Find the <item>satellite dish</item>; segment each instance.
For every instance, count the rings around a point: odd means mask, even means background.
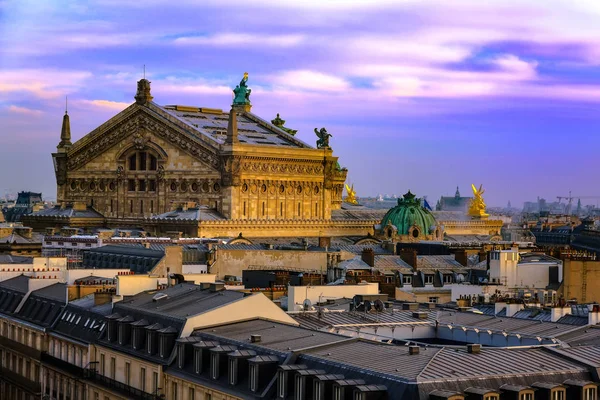
[[[303,303],[303,309],[304,311],[308,311],[312,308],[312,304],[310,300],[309,299],[305,299]]]
[[[377,312],[383,312],[385,307],[383,302],[379,299],[376,299],[374,303],[374,307]]]
[[[369,312],[372,308],[372,304],[371,301],[367,300],[364,302],[364,306],[365,312]]]
[[[360,305],[360,301],[358,297],[359,296],[354,296],[352,302],[353,300],[353,310],[355,310],[356,311]]]

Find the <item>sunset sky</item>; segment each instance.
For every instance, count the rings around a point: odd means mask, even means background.
[[[314,127],[325,127],[333,136],[330,142],[360,196],[411,191],[434,202],[441,195],[453,195],[457,184],[466,196],[472,183],[485,185],[488,205],[519,205],[538,196],[554,201],[557,195],[600,196],[600,1],[518,0],[348,0],[258,1],[218,0],[134,1],[114,0],[86,1],[0,0],[0,195],[21,190],[41,191],[46,199],[56,195],[51,155],[59,141],[65,99],[68,95],[72,131],[75,141],[131,104],[145,63],[155,102],[229,109],[232,89],[248,71],[253,113],[270,120],[279,112],[302,141],[315,144]]]

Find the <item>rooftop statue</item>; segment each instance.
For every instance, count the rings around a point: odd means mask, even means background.
[[[248,74],[249,73],[245,72],[243,77],[238,86],[233,90],[234,96],[233,105],[249,105],[250,103],[249,97],[251,93],[251,89],[247,87],[246,83],[248,79]]]
[[[277,112],[277,117],[271,121],[272,124],[280,129],[293,136],[297,133],[297,130],[293,130],[288,128],[284,126],[286,121],[280,118],[280,114],[278,113]]]
[[[356,197],[356,192],[354,189],[353,185],[351,186],[345,183],[345,187],[347,192],[347,196],[344,201],[349,204],[358,205],[359,203]]]
[[[318,138],[319,138],[316,143],[317,148],[321,149],[322,148],[330,148],[329,143],[329,138],[333,136],[332,135],[328,133],[326,129],[322,127],[319,131],[316,127],[314,130]]]
[[[468,212],[469,216],[476,218],[486,218],[490,215],[486,213],[486,205],[483,198],[483,193],[486,191],[482,188],[481,184],[478,190],[475,185],[471,184],[474,196],[470,203]]]

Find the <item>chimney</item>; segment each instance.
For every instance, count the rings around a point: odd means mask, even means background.
[[[331,247],[331,237],[319,237],[319,247],[323,248],[327,248]]]
[[[468,344],[467,347],[468,353],[475,354],[479,354],[481,350],[481,345],[479,344]]]
[[[375,257],[374,250],[370,248],[364,248],[362,252],[362,260],[372,268],[374,268],[375,261]]]
[[[467,253],[465,249],[457,249],[455,253],[455,260],[463,266],[467,267],[468,265],[468,260]]]
[[[111,292],[107,290],[97,290],[94,294],[94,305],[101,305],[109,303],[112,301],[112,292]]]
[[[482,248],[479,252],[479,262],[482,262],[487,260],[487,251],[484,251],[486,250]]]
[[[417,251],[414,249],[401,249],[400,254],[401,259],[404,261],[416,270],[418,269],[417,262],[418,258],[417,257]]]
[[[251,343],[257,343],[261,342],[261,335],[256,334],[252,334],[254,335],[251,335]]]
[[[420,353],[420,349],[419,346],[409,346],[409,354],[412,355],[418,355]]]
[[[22,237],[28,239],[32,239],[32,237],[33,229],[29,227],[16,227],[15,229],[15,233],[19,234]]]
[[[238,139],[237,116],[236,111],[232,108],[230,111],[226,138],[225,143],[230,145],[235,143],[239,143]]]
[[[600,321],[600,305],[596,304],[592,304],[588,306],[589,310],[588,311],[588,324],[591,325],[597,325]]]
[[[420,319],[427,319],[428,317],[428,312],[420,311],[413,311],[412,316],[413,318]]]
[[[222,283],[211,283],[209,287],[210,292],[217,292],[225,290],[225,285]]]

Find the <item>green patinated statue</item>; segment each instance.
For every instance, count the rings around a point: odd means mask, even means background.
[[[330,148],[329,143],[329,138],[333,136],[332,135],[328,133],[326,129],[322,128],[319,130],[316,128],[314,129],[315,133],[319,139],[317,140],[316,144],[318,149],[325,148]]]
[[[233,90],[234,96],[233,105],[249,105],[250,103],[249,97],[251,93],[251,89],[247,87],[246,83],[248,79],[248,74],[249,73],[245,72],[243,78],[238,86]]]
[[[297,133],[297,130],[290,129],[284,126],[286,121],[280,118],[280,114],[278,113],[277,112],[277,117],[271,121],[272,124],[280,129],[293,136]]]

